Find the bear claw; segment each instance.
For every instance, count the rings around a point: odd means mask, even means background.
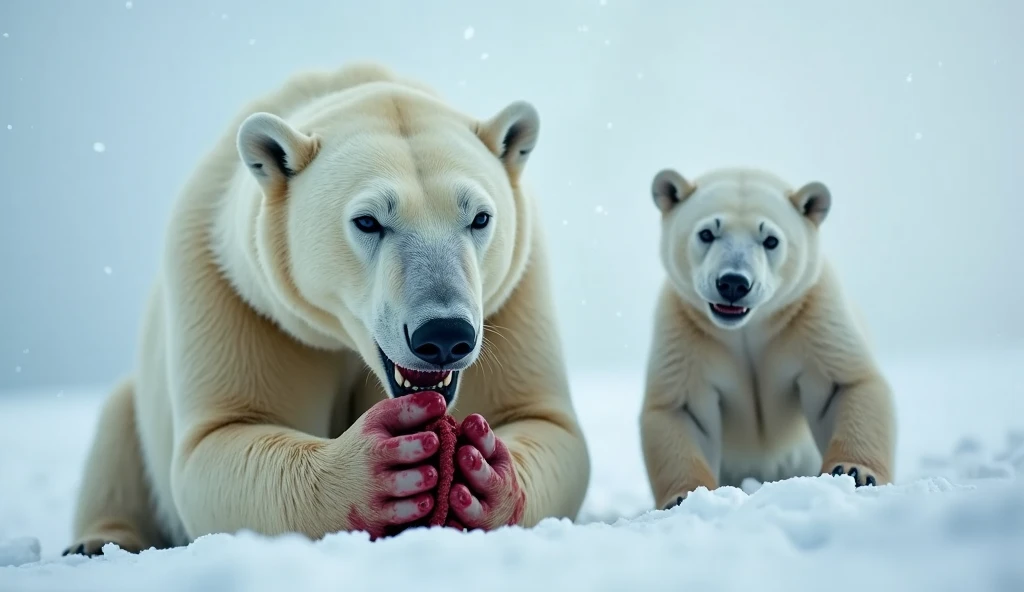
[[[678,496],[675,500],[671,501],[662,508],[664,510],[668,510],[681,504],[685,500],[684,496]]]
[[[849,475],[854,479],[856,487],[869,486],[877,486],[877,478],[863,467],[850,466],[847,470],[842,463],[835,465],[830,474],[833,476]]]

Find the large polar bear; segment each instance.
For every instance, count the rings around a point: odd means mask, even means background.
[[[425,87],[367,61],[333,71],[299,74],[243,111],[184,187],[170,220],[159,278],[148,304],[135,372],[108,397],[87,460],[68,552],[93,555],[108,541],[130,550],[185,544],[204,534],[245,529],[267,534],[298,532],[315,539],[333,531],[364,530],[375,536],[424,518],[438,502],[433,496],[438,474],[428,460],[438,452],[439,437],[422,426],[450,411],[468,442],[454,456],[458,478],[448,499],[457,526],[488,529],[507,524],[532,525],[545,517],[576,517],[590,476],[588,452],[571,401],[550,291],[548,263],[535,201],[519,181],[539,135],[539,117],[532,105],[517,101],[483,122],[458,112]]]
[[[825,473],[851,475],[858,485],[882,484],[891,481],[895,441],[895,416],[890,388],[875,362],[858,318],[843,296],[838,280],[819,247],[819,229],[831,209],[832,197],[826,185],[813,181],[796,189],[764,170],[725,167],[690,181],[672,169],[661,170],[653,179],[652,196],[661,213],[661,262],[668,275],[658,301],[640,422],[643,453],[650,485],[658,508],[676,505],[697,487],[739,486],[746,477],[767,481]]]

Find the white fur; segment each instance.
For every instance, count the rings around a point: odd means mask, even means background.
[[[136,370],[110,397],[87,462],[74,525],[74,545],[91,554],[110,541],[130,550],[181,544],[207,533],[246,529],[267,534],[299,532],[311,537],[358,527],[351,514],[380,484],[366,481],[372,459],[359,423],[374,405],[392,394],[378,345],[389,359],[414,370],[423,366],[404,336],[434,317],[457,317],[473,324],[473,352],[447,368],[462,371],[449,412],[457,419],[480,412],[510,450],[526,501],[520,524],[528,526],[548,516],[575,517],[586,489],[590,464],[570,396],[550,292],[545,248],[534,197],[522,188],[520,177],[538,137],[539,119],[533,107],[519,101],[481,122],[452,108],[426,87],[371,64],[355,64],[330,72],[303,73],[246,107],[187,183],[171,217],[160,275],[148,305]],[[384,234],[362,232],[355,220],[370,215],[387,228]],[[470,228],[480,211],[491,215],[489,225]]]
[[[659,172],[652,185],[653,198],[662,214],[661,260],[668,277],[658,302],[641,426],[648,475],[659,505],[671,503],[699,486],[739,485],[744,477],[772,480],[854,467],[861,481],[887,482],[891,477],[895,420],[888,386],[878,370],[865,337],[819,245],[819,230],[831,209],[832,195],[824,184],[814,181],[796,189],[766,171],[731,167],[711,172],[691,182],[673,170]],[[729,303],[716,284],[728,274],[738,274],[750,282],[749,293]],[[711,308],[714,304],[731,304],[749,310],[743,317],[717,315]]]

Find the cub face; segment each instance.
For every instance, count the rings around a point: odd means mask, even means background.
[[[518,209],[513,187],[537,140],[540,118],[529,103],[515,102],[488,121],[476,122],[454,111],[427,93],[391,85],[373,88],[334,104],[320,104],[291,118],[292,124],[270,113],[256,113],[245,120],[238,131],[239,155],[263,189],[262,224],[256,243],[269,262],[277,252],[287,255],[262,267],[281,298],[307,322],[358,350],[392,398],[428,389],[441,393],[450,404],[456,397],[459,373],[476,361],[481,349],[485,303],[499,289],[513,261]]]
[[[818,230],[831,208],[831,194],[821,182],[810,182],[795,191],[777,177],[761,171],[737,168],[713,171],[691,182],[673,169],[661,170],[652,182],[652,196],[662,215],[661,260],[672,283],[684,301],[704,314],[718,329],[738,329],[795,301],[811,287],[820,269]]]

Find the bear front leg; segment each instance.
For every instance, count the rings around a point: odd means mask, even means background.
[[[94,437],[88,452],[75,507],[71,544],[63,550],[63,555],[79,554],[88,556],[101,555],[103,546],[111,542],[123,550],[135,553],[152,547],[162,548],[168,545],[160,531],[151,504],[151,492],[143,464],[141,447],[136,429],[133,381],[125,380],[112,391],[102,407]]]
[[[433,492],[438,480],[437,470],[427,461],[439,452],[439,436],[423,427],[446,413],[445,400],[436,392],[423,392],[405,397],[380,401],[364,413],[337,439],[322,439],[276,425],[248,423],[242,419],[193,427],[179,446],[172,479],[175,501],[190,537],[245,529],[270,536],[294,531],[315,539],[336,531],[366,531],[374,539],[385,536],[388,530],[428,517],[435,504]]]
[[[875,374],[848,385],[833,384],[826,397],[815,397],[810,405],[804,404],[808,419],[819,443],[823,459],[821,470],[823,474],[852,476],[858,487],[887,484],[892,481],[895,449],[895,415],[890,387],[884,379]]]
[[[702,486],[710,490],[717,488],[717,477],[721,456],[721,418],[716,405],[701,409],[685,403],[668,407],[649,404],[655,397],[648,393],[648,399],[641,414],[641,442],[647,474],[657,509],[668,509],[681,503],[689,493]]]

